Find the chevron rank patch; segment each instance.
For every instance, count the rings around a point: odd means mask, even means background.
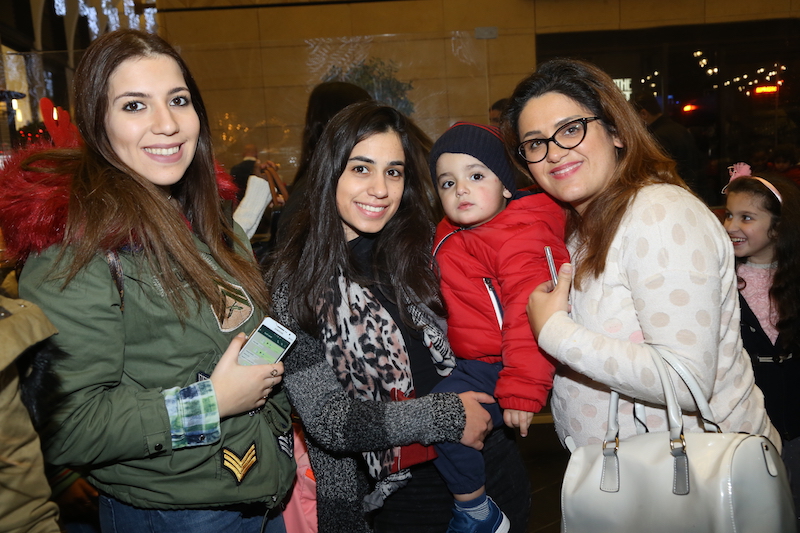
[[[240,485],[246,475],[257,462],[256,446],[254,441],[241,458],[232,449],[223,447],[222,452],[222,466],[233,474],[236,479],[238,485]]]
[[[294,440],[293,435],[290,430],[287,434],[279,436],[277,439],[280,448],[285,454],[291,458],[293,455]]]

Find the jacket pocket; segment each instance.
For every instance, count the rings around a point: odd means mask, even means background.
[[[220,357],[214,352],[208,352],[202,356],[194,367],[190,371],[186,377],[185,381],[182,386],[182,389],[196,382],[209,379]]]

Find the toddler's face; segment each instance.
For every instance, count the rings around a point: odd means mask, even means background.
[[[477,226],[489,221],[505,208],[507,201],[512,196],[499,179],[489,168],[476,158],[467,154],[443,153],[436,163],[437,190],[447,217],[455,224],[467,227]]]
[[[727,195],[724,226],[731,239],[736,257],[747,257],[751,263],[764,264],[769,264],[773,262],[775,253],[775,245],[771,229],[772,225],[772,214],[762,207],[760,198],[753,194],[742,192],[734,192]]]

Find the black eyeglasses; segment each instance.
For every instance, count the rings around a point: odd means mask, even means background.
[[[569,122],[558,128],[551,138],[543,139],[530,139],[523,142],[519,145],[517,150],[519,155],[526,161],[530,163],[537,163],[545,159],[548,153],[549,145],[551,141],[563,149],[572,149],[578,146],[585,138],[587,129],[587,123],[601,119],[595,116],[582,118]]]

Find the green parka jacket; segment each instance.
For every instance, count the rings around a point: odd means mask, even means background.
[[[291,448],[290,406],[283,390],[276,390],[260,413],[237,415],[220,421],[220,439],[189,447],[173,449],[169,418],[162,390],[189,385],[210,374],[234,336],[241,332],[251,333],[263,317],[264,311],[255,308],[247,294],[229,297],[229,313],[221,323],[207,302],[190,303],[189,314],[182,324],[152,272],[136,253],[119,253],[124,279],[124,313],[120,309],[121,298],[104,257],[98,256],[65,287],[56,274],[62,266],[55,263],[60,247],[54,246],[28,258],[20,278],[20,295],[40,306],[59,331],[53,341],[71,356],[56,363],[55,370],[61,380],[63,397],[44,435],[45,460],[56,465],[88,468],[88,480],[105,493],[125,503],[150,509],[205,508],[264,501],[270,508],[278,504],[291,485],[294,469]],[[238,286],[215,263],[206,245],[195,238],[198,249],[226,280]]]

